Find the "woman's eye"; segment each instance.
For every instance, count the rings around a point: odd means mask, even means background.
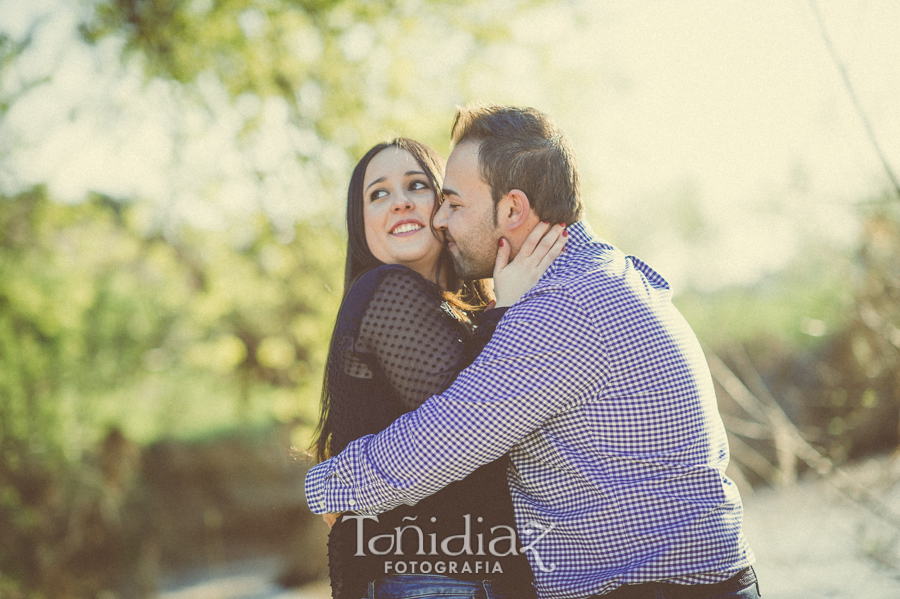
[[[410,184],[410,189],[416,191],[425,189],[429,189],[428,183],[421,181],[415,181]]]
[[[374,201],[379,199],[388,195],[387,191],[382,189],[380,189],[372,192],[369,197],[370,197],[370,201]]]

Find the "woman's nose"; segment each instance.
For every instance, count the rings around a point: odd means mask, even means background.
[[[403,192],[395,194],[394,199],[392,206],[392,211],[400,211],[411,208],[413,205],[413,203]]]

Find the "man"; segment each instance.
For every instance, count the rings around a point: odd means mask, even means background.
[[[576,164],[566,138],[549,117],[533,109],[475,105],[459,110],[452,131],[454,148],[448,160],[443,203],[433,222],[444,231],[459,274],[473,279],[491,276],[499,240],[509,241],[512,258],[539,222],[569,222],[567,248],[533,288],[504,314],[489,345],[448,390],[398,420],[380,434],[359,439],[339,455],[313,468],[307,476],[306,495],[312,511],[378,514],[400,504],[412,504],[509,451],[513,464],[508,475],[522,550],[529,556],[540,598],[641,597],[758,597],[752,553],[741,532],[742,508],[736,487],[724,474],[729,452],[706,362],[694,334],[673,305],[667,283],[649,267],[597,239],[581,219],[583,210]]]

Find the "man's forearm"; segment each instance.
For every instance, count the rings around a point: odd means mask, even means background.
[[[402,416],[378,435],[369,435],[354,441],[340,454],[312,468],[307,475],[305,491],[310,508],[315,514],[350,511],[368,515],[376,515],[403,504],[411,505],[436,492],[451,482],[461,479],[481,465],[491,461],[506,451],[509,446],[497,445],[497,439],[479,444],[476,451],[474,442],[465,440],[467,426],[477,425],[477,417],[464,424],[459,419],[467,420],[457,407],[448,413],[445,408],[454,401],[437,395],[419,409]]]
[[[402,416],[379,434],[355,440],[338,456],[315,467],[308,473],[306,494],[311,509],[316,513],[349,511],[373,516],[402,504],[412,505],[454,481],[463,479],[480,466],[495,460],[554,415],[578,405],[593,396],[609,366],[602,352],[586,350],[577,336],[558,335],[553,321],[516,319],[505,323],[473,365],[463,371],[447,391],[431,398],[417,409]],[[587,317],[570,302],[553,308],[556,313],[575,329],[588,329]]]
[[[339,512],[354,512],[370,515],[376,515],[404,503],[397,492],[378,478],[367,474],[365,455],[374,435],[368,435],[350,443],[342,453],[311,468],[306,477],[305,492],[309,508],[316,514]],[[348,468],[340,469],[354,474],[351,481],[338,474],[338,463],[348,464]]]

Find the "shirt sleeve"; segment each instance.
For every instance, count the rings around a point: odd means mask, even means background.
[[[353,285],[342,304],[335,327],[326,368],[327,374],[325,383],[330,401],[329,413],[331,424],[330,450],[338,454],[351,442],[363,436],[379,432],[403,412],[392,409],[395,402],[390,394],[390,389],[376,378],[377,367],[373,357],[358,350],[358,339],[360,324],[384,273],[372,271],[363,276]]]
[[[514,306],[504,316],[489,343],[471,366],[464,370],[448,390],[429,399],[422,407],[399,418],[383,432],[353,441],[343,453],[311,469],[306,480],[306,497],[312,511],[319,513],[350,510],[374,515],[402,504],[413,504],[507,452],[516,443],[557,414],[579,406],[595,395],[608,377],[609,367],[598,329],[581,305],[562,288],[547,288]]]
[[[356,350],[372,357],[376,368],[384,377],[404,412],[417,408],[431,396],[444,390],[457,374],[465,352],[465,345],[448,309],[443,308],[443,299],[437,289],[408,268],[383,267],[384,271],[361,319]]]
[[[417,408],[432,395],[446,389],[460,368],[465,348],[458,331],[448,313],[441,309],[442,299],[437,289],[408,268],[386,265],[366,274],[350,291],[338,319],[332,350],[329,357],[327,381],[333,419],[331,446],[336,452],[342,451],[352,440],[381,431],[402,413]]]

